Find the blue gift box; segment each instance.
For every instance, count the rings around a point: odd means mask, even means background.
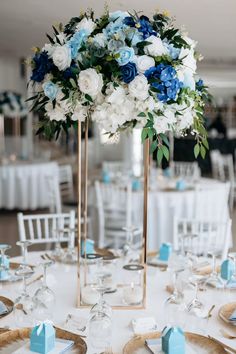
[[[186,184],[184,180],[178,180],[176,183],[176,189],[180,191],[182,191],[186,189]]]
[[[172,251],[172,247],[170,243],[162,243],[159,251],[159,259],[163,261],[168,261],[168,260],[170,256]]]
[[[185,337],[184,333],[181,328],[177,327],[165,327],[162,333],[162,351],[166,354],[185,354]]]
[[[7,270],[8,270],[10,266],[9,258],[6,256],[4,256],[3,261],[3,263],[2,262],[2,256],[0,256],[0,262],[1,266],[3,264],[4,266],[6,270],[4,270],[0,271],[0,279],[3,280],[7,279],[9,275]]]
[[[84,255],[85,251],[85,248],[86,250],[86,254],[91,254],[95,253],[94,246],[94,241],[90,239],[86,239],[86,248],[85,247],[85,242],[82,238],[81,243],[81,256]]]
[[[135,191],[137,191],[141,189],[141,183],[139,179],[134,179],[132,182],[132,189]]]
[[[230,280],[235,270],[235,266],[233,261],[229,259],[225,260],[224,260],[221,265],[221,275],[222,279],[226,280]]]
[[[103,183],[108,184],[111,182],[111,178],[109,173],[107,171],[103,171],[102,174],[102,179]]]
[[[52,324],[44,322],[44,323],[34,327],[31,333],[30,338],[30,350],[37,353],[43,354],[47,354],[54,349],[55,345],[55,330]]]
[[[171,178],[172,176],[172,172],[171,168],[167,167],[167,168],[163,170],[163,175],[166,177]]]

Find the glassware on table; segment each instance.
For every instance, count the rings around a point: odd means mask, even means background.
[[[236,252],[232,252],[230,253],[229,253],[228,257],[233,260],[235,265],[234,270],[234,272],[232,276],[228,282],[227,281],[226,288],[228,289],[235,292],[236,290]]]
[[[17,246],[21,247],[23,256],[22,261],[19,268],[27,268],[29,271],[29,267],[31,270],[31,268],[28,264],[28,246],[29,248],[32,244],[33,243],[29,240],[23,240],[21,241],[17,241],[16,244]]]
[[[95,312],[89,321],[89,348],[91,348],[91,352],[94,353],[104,353],[111,352],[112,329],[112,321],[110,317],[106,314],[102,312]]]
[[[78,259],[78,255],[77,250],[74,246],[74,234],[76,230],[77,229],[72,229],[68,228],[70,229],[64,229],[64,232],[67,233],[69,238],[68,247],[65,251],[62,257],[63,264],[64,263],[69,264],[73,264],[77,263]]]
[[[14,304],[13,311],[15,319],[15,322],[18,327],[28,327],[33,325],[33,319],[34,303],[32,298],[27,292],[27,290],[26,279],[31,276],[34,272],[31,268],[26,266],[27,267],[22,267],[18,269],[17,269],[15,273],[17,277],[21,277],[23,280],[23,289],[21,295],[16,299]]]
[[[55,248],[52,252],[52,255],[55,259],[56,260],[60,261],[62,258],[64,254],[64,252],[61,246],[61,236],[63,235],[64,231],[65,230],[57,229],[52,231],[55,233],[56,237],[57,240],[55,244]]]
[[[183,254],[172,253],[169,259],[168,264],[168,271],[172,272],[172,281],[173,291],[171,295],[166,299],[165,304],[171,303],[176,304],[180,304],[183,300],[183,292],[177,288],[177,281],[179,273],[185,270],[186,268],[186,258]]]
[[[98,254],[92,253],[90,254],[85,254],[81,256],[82,262],[84,268],[84,272],[81,273],[81,284],[85,284],[84,285],[81,289],[81,298],[84,304],[91,305],[93,305],[98,302],[100,296],[96,289],[96,287],[98,284],[98,279],[97,275],[99,272],[101,268],[102,260],[102,256]]]
[[[189,312],[196,309],[203,309],[204,305],[199,299],[199,291],[200,285],[204,283],[205,281],[201,275],[193,274],[190,278],[189,280],[191,284],[193,284],[195,288],[195,294],[193,299],[187,305],[187,311]]]
[[[138,264],[128,264],[123,267],[124,271],[123,299],[124,303],[129,306],[136,306],[142,304],[144,295],[144,268],[142,265]]]
[[[213,250],[208,252],[208,255],[212,257],[212,270],[211,274],[207,278],[205,282],[205,284],[208,284],[213,286],[216,288],[224,288],[224,284],[220,276],[217,272],[217,269],[216,258],[219,252],[220,251]]]
[[[47,282],[47,270],[53,263],[52,261],[48,261],[40,264],[43,266],[44,274],[43,283],[41,287],[35,292],[33,299],[35,304],[34,315],[37,320],[41,320],[42,321],[47,319],[51,319],[53,316],[55,305],[56,300],[54,292],[48,287]]]
[[[140,257],[141,255],[140,250],[136,249],[135,248],[135,244],[134,240],[135,232],[139,231],[139,229],[134,227],[135,226],[129,226],[131,227],[126,227],[122,228],[126,233],[126,240],[125,244],[123,248],[123,251],[126,263],[139,263],[140,261]]]
[[[4,281],[9,279],[10,275],[9,270],[9,259],[5,252],[11,248],[11,246],[7,244],[0,244],[0,252],[1,256],[0,267],[0,281]]]

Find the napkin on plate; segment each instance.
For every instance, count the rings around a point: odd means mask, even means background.
[[[74,342],[69,340],[65,340],[56,338],[55,344],[55,348],[51,351],[50,350],[50,354],[62,354],[66,352],[73,346]],[[30,350],[30,346],[29,342],[23,346],[12,353],[13,354],[31,354],[35,353]]]
[[[164,354],[164,353],[161,348],[161,339],[147,339],[145,342],[145,344],[153,354]],[[186,353],[189,354],[197,354],[199,351],[199,347],[198,350],[196,350],[188,343],[186,343]]]
[[[1,301],[0,302],[0,316],[8,313],[9,311],[6,305]]]
[[[235,309],[231,315],[230,314],[229,321],[234,322],[236,322],[236,311]]]
[[[151,317],[143,317],[145,318],[141,318],[133,319],[131,322],[132,327],[135,334],[143,334],[157,331],[157,324],[155,318]]]

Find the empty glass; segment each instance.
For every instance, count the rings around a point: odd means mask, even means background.
[[[67,264],[73,264],[77,263],[78,259],[77,249],[74,246],[74,234],[76,230],[74,229],[65,229],[64,232],[67,233],[69,238],[68,247],[64,253],[63,258],[62,256],[62,261]]]
[[[208,251],[208,255],[212,257],[212,271],[208,278],[207,278],[205,283],[213,286],[216,288],[224,288],[224,284],[220,276],[219,274],[218,276],[217,269],[216,258],[219,252],[214,250],[213,250],[209,252]]]
[[[13,309],[15,320],[16,325],[19,327],[25,327],[32,326],[33,324],[33,317],[34,303],[32,298],[27,292],[26,279],[31,276],[34,272],[33,271],[30,267],[22,267],[17,270],[16,271],[15,273],[17,277],[21,277],[23,280],[23,289],[21,294],[15,301]]]
[[[91,352],[94,353],[99,353],[110,352],[111,348],[112,332],[112,321],[110,317],[106,314],[102,312],[95,312],[93,316],[90,318],[89,323],[89,347],[91,347]]]
[[[42,287],[37,290],[34,296],[35,310],[35,318],[42,321],[47,319],[51,319],[53,316],[54,309],[55,305],[55,296],[53,292],[47,285],[47,268],[51,266],[53,263],[52,261],[48,261],[41,264],[43,266],[44,272],[43,284]]]
[[[21,263],[19,268],[24,268],[29,270],[29,267],[32,270],[30,266],[28,264],[28,246],[29,248],[32,244],[32,242],[28,240],[24,240],[22,241],[18,241],[17,240],[16,245],[21,247],[23,256],[22,263]]]
[[[135,226],[129,226],[131,227],[126,227],[122,228],[126,233],[126,242],[123,248],[123,251],[126,263],[139,263],[140,261],[140,251],[137,249],[135,249],[135,232],[139,231],[139,229],[134,227]]]
[[[63,235],[64,231],[64,230],[57,229],[52,231],[55,233],[56,237],[57,240],[55,244],[55,248],[52,252],[52,255],[55,259],[56,260],[60,261],[64,254],[64,252],[62,248],[61,247],[61,236]]]

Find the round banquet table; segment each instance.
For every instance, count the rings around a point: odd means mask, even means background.
[[[46,208],[50,206],[50,201],[48,193],[47,183],[45,177],[58,173],[58,165],[54,162],[50,162],[46,163],[25,163],[0,166],[0,208],[5,209],[36,210],[34,209]]]
[[[130,326],[130,320],[144,317],[155,317],[158,325],[158,330],[162,330],[166,323],[166,319],[164,302],[169,295],[166,290],[166,285],[170,284],[170,276],[169,272],[164,272],[157,268],[147,266],[147,302],[146,309],[142,310],[113,310],[113,331],[112,346],[113,354],[121,354],[124,346],[133,336],[133,332]],[[57,263],[48,270],[47,284],[56,293],[56,303],[54,321],[54,325],[61,325],[65,320],[69,312],[77,317],[88,318],[89,309],[82,309],[76,308],[77,300],[77,268],[75,264],[74,266]],[[219,330],[225,326],[223,322],[218,318],[217,314],[220,306],[229,302],[221,293],[223,292],[210,288],[208,290],[199,294],[199,298],[206,306],[207,311],[214,304],[216,306],[209,321],[204,320],[189,314],[179,313],[183,322],[183,326],[184,330],[206,335],[210,335],[230,346],[236,349],[236,345],[235,341],[224,339],[220,334]],[[0,283],[0,295],[5,296],[13,300],[20,294],[21,282],[13,283]],[[12,328],[17,328],[14,319],[13,312],[7,316],[0,319],[0,327],[9,326]],[[33,252],[29,254],[29,264],[37,264],[41,260],[39,252]],[[32,296],[36,289],[41,285],[39,281],[27,287],[29,292]],[[194,291],[185,292],[186,299],[191,301]],[[42,271],[38,268],[32,279],[38,275]],[[95,354],[89,348],[88,354]],[[14,261],[21,260],[15,257]],[[201,354],[200,350],[197,354]]]

